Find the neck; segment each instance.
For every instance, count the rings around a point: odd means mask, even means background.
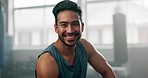
[[[62,42],[58,39],[54,44],[59,51],[62,55],[66,55],[66,56],[75,54],[75,50],[76,46],[71,47],[67,46]]]
[[[76,46],[72,47],[69,47],[67,46],[59,40],[57,40],[54,44],[59,51],[60,53],[66,61],[70,64],[74,64],[75,62],[75,54],[76,56],[75,50]]]

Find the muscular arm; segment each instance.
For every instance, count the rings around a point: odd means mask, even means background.
[[[88,54],[89,60],[88,60],[90,64],[97,72],[101,74],[103,78],[116,78],[116,76],[111,67],[101,53],[97,52],[97,51],[90,43],[83,39],[79,40],[81,41],[85,48]]]
[[[52,56],[48,53],[44,53],[44,54],[40,56],[36,63],[36,77],[39,78],[58,78],[58,68],[56,62]]]

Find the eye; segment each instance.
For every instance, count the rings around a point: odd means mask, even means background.
[[[72,26],[79,26],[80,25],[79,22],[76,22],[72,23]]]
[[[67,24],[65,23],[61,23],[60,26],[63,27],[67,27]]]

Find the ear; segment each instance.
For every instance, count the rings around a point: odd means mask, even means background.
[[[84,23],[82,21],[82,33],[84,30]]]
[[[58,29],[58,27],[55,23],[54,28],[55,32],[58,33],[57,27]]]

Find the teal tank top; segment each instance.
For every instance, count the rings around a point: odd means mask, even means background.
[[[57,78],[86,78],[87,68],[88,57],[85,49],[79,40],[76,44],[76,58],[75,58],[76,60],[74,65],[70,65],[67,61],[65,61],[63,57],[59,52],[57,48],[55,47],[53,43],[45,49],[43,53],[47,52],[51,52],[50,53],[56,61],[56,62],[58,66],[59,72],[59,77]]]

